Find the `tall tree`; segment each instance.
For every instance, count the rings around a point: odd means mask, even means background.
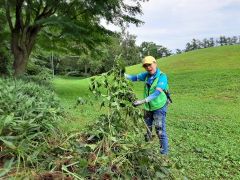
[[[192,39],[192,41],[187,43],[186,45],[185,52],[192,51],[193,50],[200,49],[202,45],[201,41],[196,39]]]
[[[136,44],[136,36],[134,35],[129,34],[129,32],[122,32],[121,37],[121,41],[122,57],[126,63],[126,65],[131,65],[139,63],[141,58],[140,57],[140,53],[139,49]]]
[[[194,50],[191,43],[188,42],[186,45],[186,47],[184,51],[186,52]]]
[[[33,49],[39,34],[45,27],[56,27],[57,29],[56,37],[61,38],[70,38],[74,39],[80,43],[84,43],[89,47],[93,47],[95,43],[104,40],[106,34],[110,34],[111,32],[100,25],[100,20],[103,19],[116,25],[123,26],[125,22],[138,25],[143,22],[134,17],[137,15],[142,13],[140,3],[145,0],[132,0],[131,5],[127,4],[125,0],[81,0],[83,1],[75,0],[5,0],[0,2],[1,8],[4,10],[11,34],[11,48],[14,58],[13,69],[14,67],[14,75],[17,76],[23,74],[27,65],[29,57]]]
[[[231,39],[232,44],[237,44],[238,43],[238,39],[237,36],[233,36]]]
[[[208,39],[204,38],[201,44],[202,44],[202,48],[206,48],[210,47],[210,41]]]
[[[142,42],[141,46],[140,44],[140,49],[142,56],[146,56],[150,55],[156,57],[154,58],[159,58],[169,56],[172,54],[171,50],[170,50],[167,48],[161,45],[158,45],[153,42]]]
[[[209,45],[210,47],[214,47],[216,43],[215,42],[214,38],[210,38],[209,41]]]
[[[192,39],[192,43],[191,41],[193,50],[200,49],[201,47],[201,42],[200,41],[196,39]]]
[[[170,56],[172,54],[171,50],[170,50],[167,48],[161,45],[157,45],[157,51],[160,58]]]
[[[220,36],[219,40],[217,40],[217,43],[221,46],[227,45],[227,38],[224,36]]]
[[[181,54],[182,52],[182,50],[180,49],[176,49],[176,54]]]
[[[157,45],[153,42],[142,42],[141,46],[140,44],[140,49],[142,56],[146,56],[150,55],[156,57],[154,58],[158,58],[160,57],[157,51],[158,51],[158,49]]]

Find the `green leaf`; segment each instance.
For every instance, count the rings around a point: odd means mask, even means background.
[[[95,144],[88,144],[85,146],[90,147],[91,150],[96,150],[94,149],[98,146]]]
[[[11,169],[14,162],[14,157],[12,157],[12,158],[4,163],[4,167],[2,171],[0,171],[0,177],[2,177],[6,175]]]
[[[110,136],[110,138],[109,139],[114,142],[118,142],[117,141],[116,137]]]
[[[15,117],[11,114],[12,115],[8,115],[4,120],[4,125],[6,125],[12,122],[14,118]]]
[[[166,175],[164,173],[157,171],[156,174],[156,178],[162,179],[166,178]]]
[[[80,167],[84,168],[87,167],[88,163],[89,162],[85,159],[80,159],[79,163]]]
[[[62,170],[68,174],[72,176],[76,179],[81,180],[83,180],[83,178],[78,176],[78,175],[68,170],[68,168],[64,165],[62,165]]]
[[[11,142],[6,140],[1,137],[0,136],[0,140],[9,148],[15,150],[17,147]]]

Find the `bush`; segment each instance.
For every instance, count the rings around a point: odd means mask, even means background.
[[[13,157],[17,157],[19,161],[24,161],[24,164],[28,162],[32,164],[39,162],[39,158],[44,159],[41,149],[45,148],[46,140],[45,140],[49,135],[57,132],[57,124],[62,118],[62,111],[59,104],[58,100],[53,92],[47,89],[32,82],[26,82],[20,79],[16,80],[12,79],[0,79],[0,146],[2,150],[0,158],[4,158],[4,153],[9,159],[9,155]]]
[[[0,48],[1,46],[0,51],[0,75],[5,75],[5,76],[10,74],[11,72],[11,63],[10,56],[7,49],[4,45],[5,44],[0,44]]]
[[[39,85],[44,86],[51,87],[51,83],[52,77],[50,70],[46,68],[45,68],[37,75],[25,75],[20,78],[27,82],[31,82],[29,83],[33,82]]]

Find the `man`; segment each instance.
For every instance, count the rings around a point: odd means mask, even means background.
[[[164,91],[167,91],[168,85],[167,76],[163,73],[157,68],[157,64],[155,58],[151,56],[146,56],[143,60],[143,66],[145,69],[147,71],[136,75],[131,75],[125,74],[126,78],[132,81],[145,81],[144,90],[144,99],[133,102],[133,106],[138,106],[144,103],[144,119],[148,127],[147,132],[145,136],[145,140],[148,141],[152,139],[152,127],[154,122],[156,133],[160,141],[160,154],[168,154],[168,140],[166,130],[166,123],[167,101],[167,97]]]

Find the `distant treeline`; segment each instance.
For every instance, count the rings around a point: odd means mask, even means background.
[[[137,64],[141,62],[141,60],[144,56],[151,55],[158,59],[160,58],[182,53],[198,49],[220,46],[240,44],[240,36],[235,36],[231,37],[221,36],[218,38],[204,38],[203,40],[193,39],[192,38],[191,42],[186,43],[186,46],[184,50],[176,49],[174,52],[166,47],[160,45],[153,42],[142,42],[140,46],[136,45],[136,36],[132,35],[128,33],[122,33],[115,36],[110,37],[110,39],[107,43],[97,46],[95,49],[82,54],[79,56],[61,56],[55,53],[53,57],[37,57],[38,61],[34,62],[38,64],[37,68],[31,62],[28,67],[28,72],[31,74],[36,74],[36,70],[38,71],[43,64],[49,69],[53,70],[55,75],[83,76],[90,76],[98,74],[109,71],[114,65],[114,58],[121,54],[122,63],[126,66]],[[49,63],[49,59],[52,59],[52,63]]]
[[[185,49],[181,50],[180,49],[176,49],[176,54],[181,54],[179,53],[191,51],[193,50],[206,48],[218,46],[233,45],[240,44],[240,36],[233,36],[231,37],[221,36],[218,38],[208,38],[210,39],[204,38],[203,40],[193,39],[192,40],[192,41],[187,43]]]
[[[109,40],[105,43],[100,44],[95,46],[95,48],[90,50],[88,48],[80,53],[76,53],[70,54],[60,53],[60,50],[55,50],[60,47],[65,47],[65,44],[58,44],[53,48],[46,51],[42,51],[39,47],[32,53],[30,60],[27,66],[26,73],[28,75],[32,75],[43,76],[44,78],[49,75],[58,75],[81,76],[90,76],[103,73],[111,70],[114,65],[114,59],[121,54],[121,58],[122,62],[125,66],[129,66],[140,63],[142,58],[145,56],[150,55],[154,56],[157,59],[198,49],[220,46],[240,44],[240,36],[235,36],[231,37],[221,36],[218,38],[205,38],[201,40],[196,39],[192,39],[191,42],[186,43],[185,49],[177,49],[173,51],[161,45],[157,44],[153,42],[143,42],[138,46],[136,43],[136,36],[132,35],[127,32],[123,32],[109,37]],[[4,58],[8,56],[5,46],[0,46],[0,73],[4,74],[9,69],[11,60],[5,61],[12,58]],[[2,44],[0,41],[0,45]]]

